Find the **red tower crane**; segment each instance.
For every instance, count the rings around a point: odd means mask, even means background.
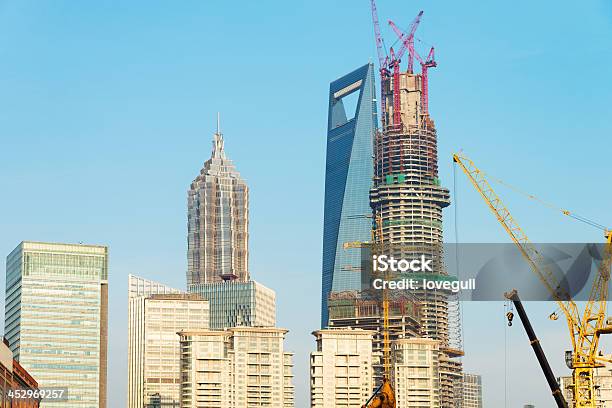
[[[414,40],[414,35],[420,23],[423,11],[420,11],[411,24],[408,35],[402,43],[401,47],[397,54],[395,54],[393,48],[390,49],[391,56],[387,63],[388,68],[392,69],[393,85],[393,126],[395,130],[401,130],[402,126],[401,121],[401,109],[400,86],[400,67],[401,59],[405,52],[409,49],[409,71],[412,72],[412,68],[414,55],[414,46],[412,45]],[[392,21],[388,21],[392,24]]]
[[[391,21],[388,22],[398,37],[409,50],[410,55],[415,57],[421,65],[422,83],[421,104],[421,108],[424,115],[429,115],[428,104],[428,69],[438,66],[435,60],[435,56],[434,47],[432,47],[425,61],[420,56],[414,47],[413,32],[412,33],[412,38],[403,32]],[[410,66],[409,71],[410,73]]]
[[[393,126],[395,130],[401,130],[401,111],[400,88],[400,59],[401,55],[395,55],[393,48],[391,46],[390,51],[391,57],[390,66],[393,70],[393,79],[392,83],[393,87]]]
[[[437,63],[435,60],[434,47],[432,46],[429,53],[427,58],[424,62],[418,57],[420,64],[421,62],[422,76],[422,111],[424,115],[429,115],[428,104],[428,69],[430,68],[437,67]],[[416,52],[414,56],[419,56]]]
[[[398,34],[402,43],[402,47],[398,53],[400,59],[407,48],[409,50],[408,63],[408,72],[413,74],[414,58],[414,35],[420,23],[421,18],[423,14],[423,11],[420,11],[411,24],[408,33],[404,34],[393,22],[394,21],[389,20],[389,25],[393,28],[396,33],[401,33],[401,36]]]
[[[401,128],[401,109],[399,79],[399,66],[403,55],[407,50],[414,49],[414,46],[410,47],[409,42],[402,42],[399,52],[395,54],[393,49],[390,50],[391,56],[387,56],[385,51],[379,23],[376,2],[375,0],[370,0],[375,39],[379,64],[381,97],[380,103],[381,109],[381,122],[383,129],[386,129],[386,111],[385,92],[389,78],[393,76],[393,126],[396,128]],[[420,11],[416,17],[412,22],[407,37],[410,43],[414,41],[414,34],[417,29],[424,11]],[[413,63],[414,57],[413,53],[409,53],[409,71],[412,72]]]

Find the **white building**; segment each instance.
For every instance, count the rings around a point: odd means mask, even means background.
[[[372,347],[374,332],[369,330],[355,329],[326,329],[313,332],[317,343],[317,351],[312,353],[310,357],[310,374],[311,408],[360,408],[372,394],[373,387],[373,358]]]
[[[267,327],[238,327],[225,330],[205,330],[183,331],[179,333],[181,352],[180,360],[181,366],[181,408],[236,408],[259,407],[290,408],[294,407],[294,392],[292,368],[292,353],[284,352],[284,340],[287,330]]]
[[[128,298],[139,296],[149,296],[153,294],[161,294],[184,293],[183,291],[168,286],[161,283],[150,280],[130,274],[128,277]]]
[[[480,375],[473,374],[463,373],[463,391],[462,396],[463,400],[463,404],[462,408],[482,408],[482,379]]]
[[[187,294],[161,284],[129,275],[128,334],[128,408],[179,407],[180,379],[180,354],[178,330],[205,329],[209,327],[209,303],[196,294]]]
[[[394,371],[395,389],[397,408],[440,408],[439,342],[428,338],[405,338],[396,340],[392,344],[392,352]]]

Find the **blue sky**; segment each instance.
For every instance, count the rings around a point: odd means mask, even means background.
[[[315,347],[310,331],[317,328],[319,318],[324,164],[328,82],[376,57],[368,0],[288,2],[267,0],[257,2],[189,1],[90,2],[6,0],[0,2],[0,254],[8,254],[22,239],[96,243],[110,245],[110,407],[124,407],[126,390],[127,273],[133,273],[183,288],[186,264],[186,190],[209,153],[218,110],[221,114],[227,152],[251,186],[251,276],[277,291],[279,325],[291,329],[287,346],[295,352],[298,408],[308,406],[308,353]],[[391,18],[404,29],[421,8],[425,11],[416,46],[435,45],[439,67],[430,72],[430,109],[438,127],[442,183],[457,192],[458,220],[452,207],[444,213],[448,241],[455,239],[455,225],[461,242],[507,242],[507,238],[461,174],[453,186],[451,153],[462,148],[488,172],[603,223],[612,224],[608,209],[612,118],[612,3],[608,0],[515,2],[378,0],[381,22]],[[504,406],[504,376],[507,371],[511,408],[529,402],[550,407],[550,395],[519,326],[506,330],[503,303],[464,305],[465,367],[484,375],[486,407]],[[516,216],[535,242],[600,241],[600,233],[500,189]],[[550,305],[527,304],[556,372],[564,373],[563,354],[568,341],[563,322],[547,321]],[[384,36],[393,38],[385,23]]]

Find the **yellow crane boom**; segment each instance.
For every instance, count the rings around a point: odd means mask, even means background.
[[[361,408],[396,408],[395,397],[391,380],[391,354],[389,324],[389,296],[387,287],[385,286],[382,291],[382,300],[381,304],[383,313],[383,324],[382,328],[383,342],[383,381],[371,397]],[[375,251],[379,250],[383,243],[382,236],[382,218],[380,214],[374,215],[355,215],[350,218],[374,218],[376,221],[371,232],[371,242],[354,241],[344,242],[343,247],[344,250],[359,248],[371,248]]]
[[[606,310],[612,253],[612,234],[611,230],[605,230],[607,244],[588,300],[582,317],[578,307],[569,294],[559,283],[545,262],[542,256],[518,224],[489,183],[485,174],[476,166],[472,160],[461,154],[453,154],[453,160],[462,170],[506,231],[530,266],[551,294],[566,317],[572,345],[573,390],[574,408],[595,408],[595,394],[593,370],[598,365],[597,360],[603,360],[598,357],[598,347],[600,334],[611,331],[605,325]],[[569,211],[563,213],[569,216]]]

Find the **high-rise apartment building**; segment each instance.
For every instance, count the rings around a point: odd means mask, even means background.
[[[425,338],[405,338],[394,341],[392,346],[396,399],[398,408],[414,408],[419,407],[436,408],[440,407],[439,353],[439,341]]]
[[[214,138],[211,158],[206,161],[200,173],[192,183],[188,193],[188,260],[187,285],[231,280],[248,281],[248,188],[233,164],[225,154],[223,136],[218,128]]]
[[[344,243],[351,241],[371,241],[371,221],[368,217],[371,213],[368,196],[372,184],[373,168],[373,139],[377,124],[374,81],[374,68],[372,64],[367,64],[354,71],[330,83],[329,100],[325,186],[322,276],[322,288],[321,325],[324,329],[328,324],[328,309],[327,304],[329,293],[335,292],[360,289],[360,252],[356,249],[344,249]]]
[[[392,347],[396,402],[398,408],[440,408],[439,349],[439,342],[433,339],[421,338],[403,338],[393,342]]]
[[[231,281],[190,285],[189,292],[198,294],[210,302],[210,329],[221,329],[241,326],[262,327],[274,327],[276,323],[276,296],[274,291],[257,282],[251,280],[247,282]]]
[[[311,408],[361,408],[371,395],[374,387],[373,380],[373,352],[372,348],[374,331],[358,329],[323,329],[312,333],[316,337],[317,351],[312,353],[310,357],[310,384]]]
[[[463,404],[462,408],[483,408],[482,397],[482,379],[480,375],[465,373],[463,375]]]
[[[292,381],[292,354],[284,351],[284,340],[287,330],[275,328],[249,328],[243,327],[224,330],[212,330],[184,331],[180,333],[181,361],[181,408],[224,408],[231,407],[238,408],[259,407],[294,408],[294,387]]]
[[[5,333],[14,357],[38,382],[41,388],[68,388],[68,401],[44,401],[40,406],[47,407],[76,408],[106,408],[108,296],[108,249],[104,246],[32,242],[23,242],[7,257],[6,280]]]
[[[180,353],[178,332],[182,330],[208,329],[209,325],[209,303],[196,294],[187,294],[158,283],[130,275],[129,278],[128,331],[128,408],[180,408]]]

